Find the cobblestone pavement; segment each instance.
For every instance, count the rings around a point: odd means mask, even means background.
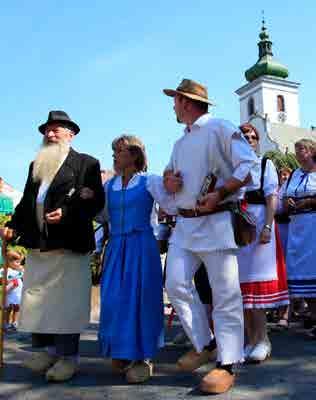
[[[75,399],[92,400],[160,400],[164,399],[169,400],[181,399],[192,400],[208,398],[197,391],[197,386],[201,377],[211,368],[213,364],[200,368],[195,374],[181,374],[176,372],[175,362],[180,355],[187,350],[187,346],[173,346],[170,339],[179,329],[178,321],[174,321],[172,330],[168,332],[166,346],[161,353],[155,365],[155,376],[148,383],[141,385],[127,385],[122,377],[111,375],[109,361],[102,360],[98,355],[98,346],[96,340],[97,324],[92,324],[82,337],[81,344],[81,369],[79,374],[70,382],[62,384],[46,384],[42,376],[33,376],[28,370],[21,367],[20,362],[30,351],[30,336],[18,333],[7,336],[5,356],[6,366],[0,373],[0,399],[11,400],[44,400],[48,399],[63,400]],[[273,357],[264,364],[243,366],[239,368],[237,382],[233,390],[228,393],[211,397],[217,400],[265,400],[274,399],[309,400],[316,399],[316,341],[306,340],[298,328],[294,328],[284,332],[271,332],[270,336],[273,347]]]

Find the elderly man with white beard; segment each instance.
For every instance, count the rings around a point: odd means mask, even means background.
[[[30,168],[22,199],[16,208],[11,220],[6,227],[0,230],[0,236],[8,241],[19,237],[19,243],[30,249],[26,261],[25,275],[19,330],[32,333],[32,346],[40,349],[24,361],[24,365],[35,372],[45,374],[47,381],[64,381],[70,379],[78,369],[78,352],[80,333],[89,321],[90,311],[90,297],[91,279],[89,265],[89,254],[95,247],[93,226],[92,222],[94,217],[104,206],[104,192],[102,187],[99,162],[91,156],[74,151],[70,146],[71,141],[80,130],[79,126],[63,111],[51,111],[46,122],[38,128],[44,136],[43,144]],[[94,192],[94,199],[89,199],[85,194],[88,188]]]

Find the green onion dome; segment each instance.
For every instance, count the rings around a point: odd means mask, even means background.
[[[280,78],[287,78],[289,73],[287,67],[283,65],[279,62],[273,57],[272,48],[272,43],[270,40],[264,20],[261,31],[259,35],[260,40],[258,44],[259,50],[259,58],[255,65],[254,65],[245,72],[246,79],[250,82],[256,79],[261,76],[265,75],[274,76]]]

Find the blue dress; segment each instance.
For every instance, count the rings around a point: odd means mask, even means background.
[[[114,178],[109,182],[107,194],[110,229],[110,237],[107,245],[101,281],[101,306],[99,336],[102,355],[114,359],[141,360],[155,357],[162,337],[163,329],[162,270],[159,251],[150,222],[150,218],[153,205],[153,198],[146,188],[146,176],[141,176],[138,184],[132,188],[113,191]]]

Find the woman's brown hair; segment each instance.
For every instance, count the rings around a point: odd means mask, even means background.
[[[114,152],[119,143],[124,143],[131,155],[136,157],[135,161],[135,165],[137,172],[146,172],[148,168],[147,158],[144,144],[137,136],[133,135],[126,135],[124,134],[114,139],[112,143],[112,148]]]
[[[147,170],[147,159],[145,151],[145,149],[137,145],[128,145],[127,148],[130,154],[134,157],[135,157],[135,161],[134,164],[137,171],[138,172],[146,172]]]
[[[258,131],[257,130],[252,124],[248,123],[243,123],[245,124],[240,125],[239,129],[245,134],[246,133],[253,132],[251,131],[255,132],[257,140],[258,142],[260,138]]]

